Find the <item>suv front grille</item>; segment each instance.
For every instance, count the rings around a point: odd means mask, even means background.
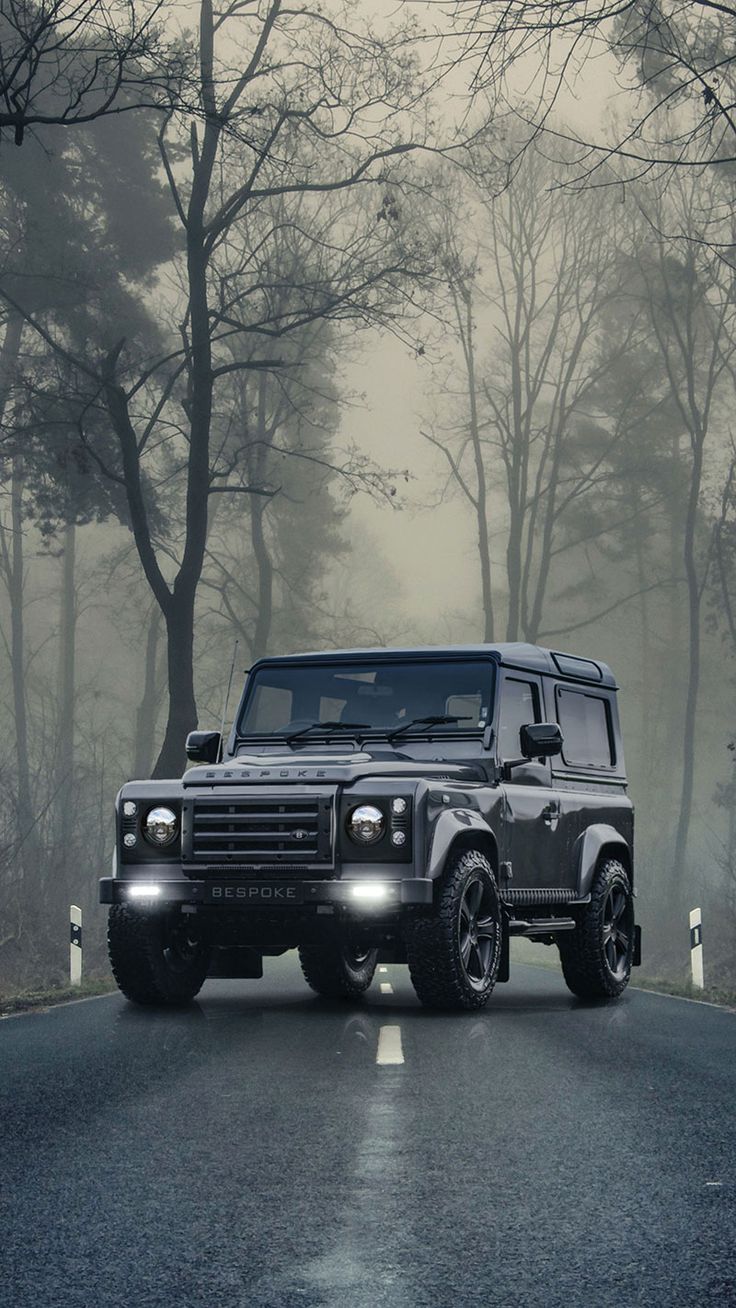
[[[297,866],[332,863],[332,797],[328,795],[266,795],[255,793],[247,796],[211,796],[194,798],[189,806],[190,821],[185,823],[183,854],[188,853],[196,864],[208,863],[220,873],[229,866],[283,867],[291,871]]]

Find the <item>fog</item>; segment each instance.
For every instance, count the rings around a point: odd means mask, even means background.
[[[736,359],[732,124],[708,78],[732,38],[728,19],[671,14],[673,46],[700,69],[700,91],[664,56],[657,64],[633,18],[581,26],[573,60],[550,12],[546,44],[525,28],[525,5],[509,6],[514,22],[490,43],[482,4],[328,6],[333,27],[297,5],[286,17],[271,3],[224,9],[208,81],[198,68],[197,6],[162,5],[162,26],[140,35],[147,8],[112,8],[94,42],[108,43],[109,65],[58,19],[59,44],[38,49],[16,12],[0,0],[0,32],[7,47],[39,53],[41,73],[0,117],[0,412],[1,416],[0,707],[6,742],[0,773],[0,991],[61,982],[67,965],[69,903],[81,904],[89,925],[89,966],[104,973],[104,917],[95,890],[113,855],[113,796],[126,777],[180,774],[187,730],[218,725],[234,641],[240,641],[233,707],[244,667],[267,651],[523,639],[607,661],[617,675],[630,789],[637,811],[638,911],[646,932],[646,976],[688,980],[688,909],[703,905],[708,985],[736,988],[736,791],[733,768],[736,577],[736,454],[731,419]],[[85,22],[95,24],[95,0],[85,0]]]

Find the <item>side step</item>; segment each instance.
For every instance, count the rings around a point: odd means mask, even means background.
[[[510,919],[507,925],[509,936],[519,936],[530,937],[563,931],[576,930],[577,922],[571,918],[556,917],[547,919],[537,918],[530,921]]]

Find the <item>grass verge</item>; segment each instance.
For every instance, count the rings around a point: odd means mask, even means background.
[[[0,1016],[47,1008],[69,1001],[97,996],[112,992],[116,988],[114,980],[110,977],[85,979],[80,986],[58,986],[35,990],[30,989],[0,996]]]
[[[708,986],[702,990],[693,987],[689,979],[676,980],[642,974],[641,969],[633,969],[631,987],[671,996],[696,1000],[730,1008],[736,1008],[736,992],[730,988],[716,985]],[[511,941],[511,960],[530,965],[557,972],[561,971],[558,953],[555,948],[546,948],[524,938],[516,938]]]

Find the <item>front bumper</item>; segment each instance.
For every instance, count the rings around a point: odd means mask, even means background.
[[[311,905],[334,904],[360,909],[368,907],[370,903],[354,894],[355,887],[366,886],[366,878],[342,880],[307,880],[296,882],[279,881],[265,877],[260,880],[218,882],[184,879],[160,879],[139,875],[135,878],[107,877],[100,879],[100,902],[104,904],[136,903],[179,904],[186,903],[205,908],[229,907],[283,909],[288,913],[294,906],[302,909]],[[387,879],[376,876],[375,880],[386,891],[374,906],[383,910],[398,909],[405,905],[432,905],[434,881],[428,878]],[[156,885],[157,890],[149,897],[139,894],[144,884]],[[297,884],[300,892],[298,899],[291,899],[287,892]]]

